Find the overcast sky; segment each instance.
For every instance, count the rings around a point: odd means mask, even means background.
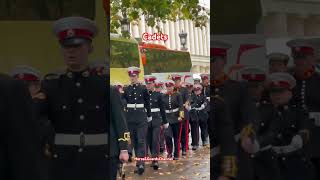
[[[203,5],[208,8],[210,8],[210,0],[199,0],[199,3]]]

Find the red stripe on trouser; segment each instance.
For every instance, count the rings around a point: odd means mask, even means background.
[[[188,136],[189,132],[188,134],[189,128],[189,123],[187,119],[185,122],[186,129],[185,127],[186,130],[185,135],[186,133],[185,137],[185,141],[186,145],[185,143],[186,149],[186,154],[188,151],[188,138],[189,140]]]
[[[180,122],[179,136],[178,139],[178,157],[179,159],[180,151],[180,145],[181,141],[182,129],[182,123],[184,122]]]

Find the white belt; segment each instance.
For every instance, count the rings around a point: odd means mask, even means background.
[[[160,112],[160,108],[153,108],[152,107],[151,112]]]
[[[315,123],[315,126],[320,127],[320,112],[309,112],[309,117],[310,119],[314,119]]]
[[[144,104],[127,104],[127,108],[144,108]]]
[[[108,135],[106,134],[85,134],[87,135],[81,134],[76,135],[72,134],[56,134],[55,137],[55,145],[66,145],[83,146],[87,145],[92,146],[103,145],[107,145],[108,141]]]
[[[167,110],[164,112],[168,113],[172,113],[180,111],[179,110],[179,108],[175,108],[177,109]]]

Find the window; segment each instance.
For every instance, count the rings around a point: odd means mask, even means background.
[[[0,0],[0,20],[45,20],[56,20],[63,17],[72,16],[80,16],[88,18],[94,20],[95,16],[95,0]]]

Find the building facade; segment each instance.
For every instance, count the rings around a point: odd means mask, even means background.
[[[191,72],[196,73],[209,73],[210,71],[210,25],[209,21],[206,26],[201,28],[195,26],[194,22],[190,20],[179,20],[175,22],[171,21],[167,21],[164,23],[161,22],[158,24],[162,33],[168,35],[168,40],[164,41],[149,41],[147,42],[152,43],[164,45],[168,48],[174,50],[181,50],[181,45],[180,40],[179,33],[183,32],[187,33],[187,40],[186,49],[190,52],[192,63],[192,67]],[[157,28],[148,26],[145,19],[143,14],[138,22],[131,22],[130,29],[131,36],[135,38],[142,38],[142,34],[146,32],[150,34],[158,33]]]

